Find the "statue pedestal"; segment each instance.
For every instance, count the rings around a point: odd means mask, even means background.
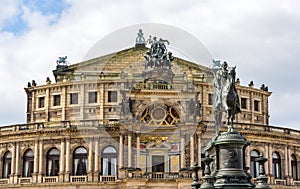
[[[239,133],[231,131],[227,131],[229,132],[224,132],[218,135],[212,143],[212,147],[215,149],[216,157],[216,164],[215,171],[213,174],[214,180],[214,188],[238,188],[240,189],[253,188],[256,186],[251,182],[251,176],[247,172],[245,165],[245,149],[250,143]]]

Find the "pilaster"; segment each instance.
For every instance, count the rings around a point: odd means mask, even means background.
[[[64,181],[66,182],[70,182],[70,139],[68,139],[70,138],[66,139],[66,164],[65,173],[64,177],[65,175]]]
[[[136,157],[137,155],[136,160],[136,167],[139,168],[140,168],[140,137],[138,133],[137,137],[137,141],[136,152]]]
[[[59,182],[63,182],[64,181],[64,177],[65,163],[65,141],[63,138],[61,141],[60,159],[60,166],[59,171],[60,169],[59,178]]]
[[[94,140],[95,146],[94,163],[94,166],[93,179],[94,182],[98,182],[99,180],[99,157],[100,159],[99,154],[99,138],[95,138]]]
[[[37,180],[38,172],[38,162],[39,158],[38,160],[39,155],[38,146],[38,140],[35,140],[34,149],[34,168],[32,176],[32,181],[33,183],[37,183],[38,179]]]
[[[38,177],[38,181],[36,182],[41,183],[42,183],[42,179],[43,167],[43,140],[40,140],[39,143],[39,164]]]
[[[181,162],[181,168],[185,168],[185,152],[184,154],[185,150],[185,147],[184,149],[185,143],[184,136],[181,136],[181,142],[180,149],[181,147],[180,151],[180,155],[181,159],[180,164]]]
[[[193,133],[190,137],[190,166],[191,168],[194,164],[194,138]]]
[[[93,180],[93,161],[94,163],[93,158],[93,139],[90,139],[89,144],[88,159],[88,182],[92,182]]]
[[[132,159],[131,161],[132,154],[131,144],[132,146],[131,141],[132,137],[131,134],[128,134],[128,167],[131,167],[131,163]]]

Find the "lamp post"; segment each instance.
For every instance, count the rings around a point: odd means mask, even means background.
[[[203,189],[214,189],[213,182],[213,177],[211,175],[210,165],[213,160],[213,158],[210,158],[208,152],[206,152],[205,157],[204,159],[203,157],[203,161],[205,165],[204,176],[202,179],[203,182],[200,188]]]
[[[198,164],[197,160],[192,168],[194,170],[194,174],[193,183],[191,184],[192,188],[193,189],[199,189],[200,187],[200,185],[198,181],[199,181],[198,172],[198,171],[200,168],[198,165]]]
[[[270,187],[268,183],[267,184],[268,178],[265,174],[265,169],[264,165],[267,160],[268,159],[263,157],[263,152],[262,154],[261,152],[259,157],[254,160],[259,163],[259,176],[255,179],[257,179],[257,184],[255,188],[264,189],[270,189]]]

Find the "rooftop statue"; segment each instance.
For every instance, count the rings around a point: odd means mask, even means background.
[[[219,132],[219,130],[222,125],[222,114],[224,110],[227,114],[227,119],[228,131],[232,131],[233,127],[232,125],[235,118],[235,114],[236,114],[241,112],[240,107],[239,99],[237,91],[235,87],[235,81],[236,73],[235,71],[236,67],[229,67],[226,61],[221,64],[220,65],[220,61],[213,61],[214,64],[211,70],[214,76],[214,102],[213,106],[214,110],[214,115],[216,131],[217,135]]]
[[[153,37],[152,39],[151,34],[149,38],[147,41],[148,44],[151,44],[151,47],[145,56],[146,61],[144,65],[145,65],[145,70],[147,70],[149,66],[150,67],[154,69],[164,68],[171,69],[171,62],[173,61],[174,57],[172,56],[172,52],[168,51],[166,47],[166,43],[167,44],[169,45],[169,41],[161,38],[158,40],[157,41],[157,37]]]
[[[67,56],[63,57],[57,57],[60,58],[56,61],[57,65],[67,65],[67,60],[66,62]]]
[[[136,39],[136,46],[145,46],[146,42],[145,43],[145,39],[143,35],[144,35],[141,28],[140,30],[139,28],[139,32],[136,34],[138,35]]]

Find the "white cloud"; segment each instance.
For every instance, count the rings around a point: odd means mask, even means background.
[[[0,29],[3,25],[6,20],[11,19],[18,14],[18,12],[19,0],[1,0],[0,5]]]
[[[26,94],[22,89],[28,81],[35,79],[40,84],[45,82],[45,78],[52,75],[57,57],[67,55],[70,62],[75,63],[81,61],[88,50],[97,41],[109,33],[125,26],[150,22],[168,24],[178,27],[193,34],[208,47],[215,58],[227,60],[231,65],[237,65],[238,76],[241,78],[242,84],[247,85],[250,80],[254,81],[257,88],[264,82],[274,93],[270,99],[271,124],[296,125],[300,122],[300,117],[296,110],[300,105],[294,102],[299,98],[284,98],[285,94],[296,95],[300,94],[299,82],[300,78],[298,72],[300,66],[297,62],[299,54],[300,43],[297,35],[300,33],[300,2],[296,0],[281,1],[277,0],[262,1],[258,0],[230,0],[226,1],[212,0],[176,1],[172,0],[160,1],[119,1],[115,0],[109,1],[98,1],[88,0],[83,2],[78,0],[69,0],[70,7],[62,12],[61,16],[54,25],[49,25],[56,17],[35,12],[23,6],[23,19],[28,22],[30,29],[22,35],[15,35],[5,32],[0,33],[0,86],[2,86],[1,97],[0,124],[20,123],[25,121]],[[6,19],[14,19],[20,10],[20,1],[0,0],[0,28]],[[284,100],[286,105],[278,104]]]

